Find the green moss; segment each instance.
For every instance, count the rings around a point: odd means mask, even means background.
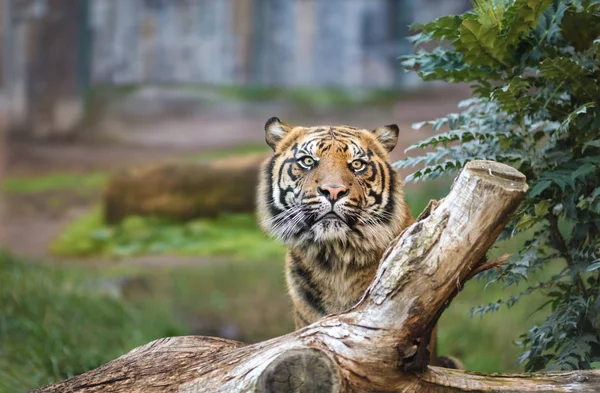
[[[104,226],[101,209],[96,209],[90,213],[84,215],[67,226],[52,244],[50,250],[54,255],[64,257],[88,257],[93,256],[116,257],[127,257],[146,254],[169,254],[193,256],[220,256],[251,260],[283,258],[284,248],[263,234],[259,228],[253,215],[245,214],[224,215],[215,219],[198,219],[183,224],[153,217],[130,217],[117,226]]]

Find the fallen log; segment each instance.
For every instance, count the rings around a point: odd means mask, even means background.
[[[110,224],[115,224],[130,216],[155,216],[178,220],[187,220],[205,217],[214,217],[223,212],[253,212],[255,208],[255,194],[260,164],[264,160],[264,155],[249,155],[210,162],[190,163],[165,163],[142,166],[120,171],[110,178],[105,188],[103,198],[105,221]]]
[[[600,370],[548,374],[486,375],[427,366],[428,358],[425,339],[445,308],[475,270],[481,268],[480,262],[521,201],[527,189],[524,176],[513,168],[490,161],[470,162],[457,178],[448,196],[395,239],[385,254],[374,280],[359,303],[344,313],[327,316],[313,324],[290,334],[252,345],[208,337],[181,337],[161,339],[135,349],[127,354],[96,369],[62,382],[36,390],[37,393],[60,392],[345,392],[596,392],[600,383]]]

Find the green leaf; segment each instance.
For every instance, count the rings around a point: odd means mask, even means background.
[[[529,190],[528,195],[529,199],[539,195],[545,190],[552,184],[552,183],[553,182],[545,180],[547,181],[542,181],[538,182]]]
[[[552,43],[560,39],[562,39],[560,30],[564,14],[569,7],[569,5],[561,2],[551,7],[547,8],[543,13],[539,20],[538,26],[535,29],[534,34],[538,45]]]
[[[510,55],[506,43],[502,39],[498,26],[483,26],[479,21],[472,19],[463,20],[460,29],[460,38],[452,43],[457,51],[463,54],[465,61],[474,66],[487,66],[493,69],[504,66],[503,60]]]
[[[570,41],[577,51],[583,51],[589,48],[600,34],[600,15],[590,12],[577,12],[573,9],[569,9],[564,15],[562,22],[561,29],[562,34],[566,39]]]
[[[433,33],[452,38],[454,49],[439,48],[417,54],[411,64],[425,80],[440,78],[447,81],[471,81],[472,98],[461,106],[462,113],[419,124],[433,128],[433,135],[428,135],[412,147],[426,150],[419,156],[408,157],[396,166],[416,166],[415,179],[428,179],[454,171],[470,160],[485,159],[507,163],[524,173],[531,188],[522,207],[502,235],[503,241],[519,231],[524,239],[516,258],[511,258],[502,271],[487,273],[488,283],[502,281],[504,287],[517,285],[535,270],[563,265],[558,251],[547,220],[549,212],[560,217],[560,226],[566,237],[566,251],[573,259],[577,269],[565,268],[545,282],[537,282],[520,294],[473,310],[482,314],[496,310],[501,305],[512,306],[523,293],[541,293],[552,310],[547,319],[522,336],[526,372],[552,367],[560,368],[589,367],[589,362],[600,359],[593,348],[599,340],[595,326],[600,320],[596,271],[600,271],[597,251],[600,244],[600,235],[596,230],[600,224],[600,87],[600,20],[600,0],[476,0],[476,13],[469,12],[461,16],[444,19],[438,31],[429,30],[424,38],[431,39]],[[574,271],[591,271],[583,277],[589,283],[587,295],[580,293],[575,282]]]
[[[496,100],[507,113],[520,113],[525,106],[529,99],[523,96],[529,87],[529,84],[520,78],[514,78],[509,84],[497,89],[492,92],[492,99]]]
[[[570,83],[573,87],[573,91],[577,96],[586,97],[586,99],[596,100],[600,91],[599,86],[588,77],[588,72],[579,64],[573,59],[565,57],[558,57],[556,58],[549,58],[543,61],[540,65],[539,72],[545,77],[556,82],[563,83]]]
[[[422,26],[423,33],[428,34],[432,38],[439,40],[448,40],[453,41],[459,38],[459,28],[462,22],[462,18],[460,16],[452,15],[447,15],[449,16],[444,16]]]
[[[520,40],[520,38],[528,34],[531,30],[535,28],[540,18],[546,9],[552,4],[552,0],[515,0],[508,8],[504,16],[504,23],[506,27],[506,32],[505,34],[506,40],[514,44]]]
[[[571,177],[574,181],[580,179],[584,178],[588,175],[597,171],[597,167],[592,164],[588,163],[580,166],[572,173]]]
[[[436,48],[427,54],[421,52],[416,55],[404,56],[399,59],[406,70],[417,70],[419,76],[425,80],[445,80],[452,83],[459,82],[467,82],[483,78],[500,79],[500,75],[489,69],[471,65],[464,61],[462,54],[441,48]]]
[[[589,272],[594,271],[600,269],[600,260],[598,261],[596,261],[588,266],[586,270],[587,271]]]
[[[537,217],[544,217],[548,212],[551,200],[543,200],[535,205],[534,208],[536,218]]]
[[[595,103],[591,102],[584,104],[577,108],[568,115],[561,123],[557,131],[563,132],[567,131],[571,124],[578,116],[582,114],[586,114],[589,108],[595,107]]]
[[[525,213],[517,223],[515,227],[515,231],[518,232],[529,229],[534,225],[537,221],[536,217],[533,217]]]
[[[541,63],[539,69],[541,74],[545,77],[552,80],[559,81],[578,79],[584,77],[587,73],[585,69],[572,59],[565,57],[559,57],[555,58],[548,58]]]
[[[584,152],[590,147],[599,147],[600,149],[600,140],[596,140],[592,141],[585,143],[583,147],[582,152]]]

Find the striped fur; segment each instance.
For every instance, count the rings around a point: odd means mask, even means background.
[[[313,322],[325,315],[346,310],[358,301],[373,278],[380,258],[390,241],[413,221],[404,199],[401,180],[388,161],[388,151],[394,147],[397,137],[397,126],[386,126],[373,131],[346,126],[292,127],[273,119],[267,126],[267,140],[274,148],[274,154],[263,166],[258,195],[258,211],[263,229],[286,244],[289,248],[286,259],[286,278],[293,304],[296,327],[301,327]],[[333,204],[316,190],[323,184],[339,184],[348,188],[349,194]],[[298,160],[310,156],[316,165],[305,168]],[[351,165],[354,160],[362,160],[364,167],[357,171]],[[337,217],[323,218],[329,212],[337,213]]]

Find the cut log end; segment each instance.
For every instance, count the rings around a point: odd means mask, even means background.
[[[313,392],[336,393],[340,391],[340,380],[337,369],[329,358],[324,353],[319,350],[311,349],[298,349],[285,352],[273,360],[262,373],[258,381],[257,392],[264,393],[282,393],[286,392],[305,393]]]
[[[514,188],[521,188],[526,187],[526,177],[516,169],[504,164],[493,161],[485,160],[479,160],[475,161],[471,161],[465,165],[465,170],[476,174],[485,178],[494,178],[494,180],[503,180],[512,183]]]

